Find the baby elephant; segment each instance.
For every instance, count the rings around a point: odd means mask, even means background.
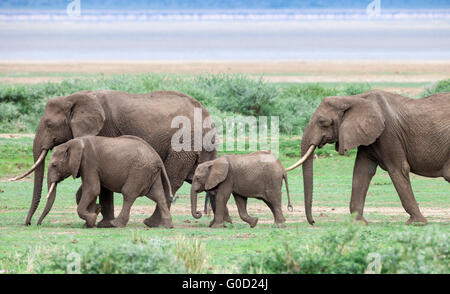
[[[96,201],[102,187],[114,192],[122,192],[124,199],[122,209],[118,217],[110,221],[105,227],[123,227],[127,224],[131,207],[137,197],[145,195],[156,202],[160,208],[161,222],[164,227],[169,228],[173,227],[171,215],[169,209],[172,198],[171,186],[163,163],[156,151],[147,143],[138,137],[130,136],[113,137],[86,136],[73,139],[56,147],[53,152],[49,165],[47,178],[49,190],[47,204],[38,222],[40,224],[51,208],[54,202],[56,194],[56,185],[63,180],[71,175],[75,178],[81,177],[82,183],[82,193],[77,210],[79,216],[86,221],[86,227],[94,227],[99,210],[97,206]],[[150,227],[148,219],[143,222]]]
[[[248,215],[247,210],[247,197],[252,197],[260,199],[266,203],[273,213],[276,225],[280,227],[284,227],[285,219],[282,213],[281,205],[282,193],[282,181],[284,178],[288,197],[288,209],[292,210],[290,199],[286,172],[280,161],[270,152],[261,151],[242,155],[226,155],[214,160],[203,163],[196,168],[191,188],[191,211],[194,218],[200,218],[202,214],[197,209],[197,193],[204,191],[210,191],[216,198],[216,205],[214,213],[214,218],[209,227],[215,228],[224,227],[224,212],[226,205],[232,192],[241,218],[253,228],[257,223],[258,219]]]

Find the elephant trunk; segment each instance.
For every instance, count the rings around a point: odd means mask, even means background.
[[[312,215],[312,205],[313,183],[313,162],[314,156],[309,156],[304,162],[302,166],[303,172],[304,191],[305,211],[308,223],[312,225],[314,222]],[[306,154],[310,148],[310,146],[315,146],[310,144],[309,139],[304,139],[306,140],[302,140],[302,147],[301,145],[302,152],[302,156]]]
[[[45,169],[45,158],[48,151],[47,149],[42,149],[42,146],[39,140],[39,130],[35,137],[33,147],[33,156],[36,163],[42,157],[41,161],[36,167],[34,171],[34,181],[33,196],[31,205],[26,219],[25,225],[31,225],[31,220],[39,204],[41,196],[42,190],[43,181]]]
[[[197,219],[201,218],[202,214],[200,211],[197,211],[197,193],[195,189],[194,188],[194,183],[192,183],[191,188],[190,194],[191,204],[191,212],[193,217]]]
[[[52,182],[54,183],[48,183],[48,190],[46,207],[45,208],[37,223],[39,225],[41,224],[43,220],[51,209],[55,200],[56,196],[56,186],[57,186],[56,182]]]

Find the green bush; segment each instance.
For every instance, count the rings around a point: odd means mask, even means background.
[[[76,260],[80,261],[79,272],[85,274],[132,274],[145,273],[149,274],[154,273],[182,273],[186,272],[183,263],[178,260],[174,252],[172,244],[167,241],[160,239],[151,239],[153,240],[125,243],[117,247],[109,248],[103,248],[98,246],[95,242],[88,246],[80,250],[75,249],[71,250],[63,250],[50,257],[50,261],[46,262],[41,262],[38,267],[37,272],[42,273],[66,273],[68,268],[72,271],[77,271]]]
[[[0,84],[0,117],[9,117],[5,120],[0,119],[0,132],[34,132],[43,113],[46,101],[52,97],[68,95],[81,90],[99,90],[106,89],[117,90],[134,93],[146,93],[158,90],[173,90],[185,93],[195,98],[204,105],[214,116],[223,117],[227,115],[260,116],[279,116],[281,134],[301,134],[311,115],[324,97],[336,95],[351,95],[370,90],[370,85],[349,84],[342,87],[327,87],[316,84],[295,84],[284,86],[265,82],[261,79],[239,74],[203,74],[192,77],[180,76],[173,76],[147,73],[138,75],[116,75],[108,77],[102,75],[86,78],[70,78],[59,83],[45,83],[30,85],[14,85]]]
[[[425,97],[431,95],[439,93],[448,92],[450,92],[450,79],[446,79],[448,80],[444,80],[440,81],[432,86],[425,89],[425,90],[421,95],[421,97]]]
[[[402,273],[448,273],[450,266],[450,255],[448,234],[444,232],[438,232],[432,227],[425,232],[408,232],[392,233],[386,238],[378,238],[367,231],[363,231],[360,223],[352,222],[346,225],[340,230],[329,231],[324,235],[309,242],[302,246],[296,247],[286,240],[281,248],[277,247],[260,254],[252,254],[243,262],[239,272],[244,273],[273,273],[310,274],[325,273],[329,274],[340,273]]]

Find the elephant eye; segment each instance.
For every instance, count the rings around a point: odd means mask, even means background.
[[[319,122],[319,125],[323,127],[327,127],[331,125],[332,121],[331,122],[328,120],[324,118],[320,118],[318,122]]]

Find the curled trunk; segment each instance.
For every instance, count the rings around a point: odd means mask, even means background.
[[[40,225],[45,217],[51,209],[54,203],[56,196],[56,183],[48,183],[48,190],[47,201],[46,206],[39,219],[37,224]]]
[[[203,214],[199,211],[197,211],[197,193],[194,188],[194,186],[192,183],[191,188],[190,194],[191,204],[191,212],[193,217],[197,219],[201,217],[202,215]]]

